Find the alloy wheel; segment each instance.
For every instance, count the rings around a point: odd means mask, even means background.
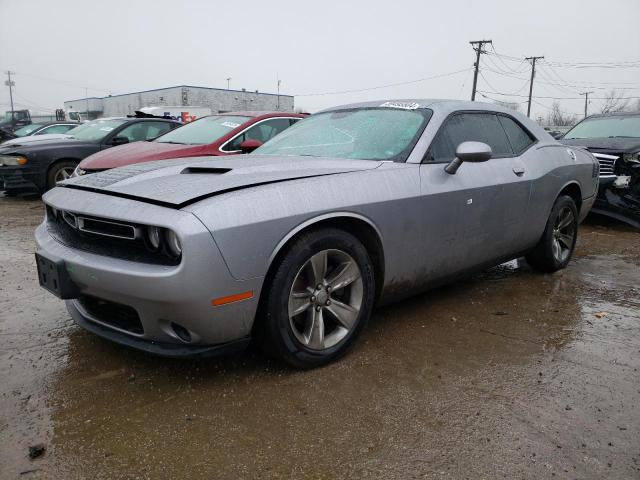
[[[577,225],[576,224],[574,213],[570,207],[565,206],[559,212],[555,222],[552,237],[552,251],[555,259],[559,262],[565,262],[570,255],[574,245]]]
[[[74,167],[61,167],[56,173],[54,179],[55,183],[58,183],[68,179],[71,178],[72,175],[74,171]]]
[[[359,266],[350,255],[340,250],[331,249],[318,252],[306,261],[296,274],[289,296],[288,311],[290,326],[297,340],[310,350],[326,350],[341,342],[355,328],[364,298],[363,280]]]

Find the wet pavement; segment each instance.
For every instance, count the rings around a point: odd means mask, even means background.
[[[514,262],[375,312],[372,322],[347,357],[322,369],[302,372],[291,370],[250,351],[239,358],[211,361],[177,361],[152,357],[111,344],[80,329],[72,321],[60,301],[38,287],[33,258],[33,230],[42,218],[40,201],[0,198],[0,478],[297,478],[301,479],[362,478],[408,479],[415,478],[640,478],[640,234],[617,225],[583,224],[575,259],[565,271],[542,276]],[[39,457],[30,460],[28,447],[40,444],[46,449]]]

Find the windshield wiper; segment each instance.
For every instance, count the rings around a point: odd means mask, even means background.
[[[619,135],[615,136],[610,136],[607,138],[637,138],[635,137],[622,135]]]
[[[175,144],[183,145],[186,144],[182,142],[170,141],[159,141],[156,143],[160,143]]]

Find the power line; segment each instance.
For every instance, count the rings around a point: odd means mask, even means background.
[[[418,83],[429,80],[451,76],[464,72],[470,71],[472,68],[466,68],[464,69],[446,73],[403,82],[388,84],[365,88],[340,91],[326,92],[316,93],[296,94],[293,96],[301,97],[316,96],[333,95],[362,92],[386,88],[411,84]]]
[[[539,81],[538,83],[546,84],[550,85],[561,86],[573,87],[579,89],[590,88],[603,90],[607,90],[607,87],[597,86],[598,83],[604,84],[604,82],[591,82],[597,85],[581,85],[569,84],[563,85],[556,83]],[[514,75],[501,72],[487,68],[485,69],[497,74],[498,74],[521,80],[528,80],[524,78]],[[640,89],[640,87],[619,87],[619,89],[624,90],[636,90]],[[607,83],[610,85],[620,85],[623,83]]]
[[[546,96],[542,96],[536,95],[536,98],[546,99],[563,100],[581,100],[583,97],[564,97]],[[510,94],[494,91],[495,92],[489,92],[478,90],[478,92],[489,93],[495,94],[503,96],[510,96],[524,98],[528,98],[528,95],[524,95]],[[620,99],[639,99],[640,96],[629,96],[627,97],[620,97]],[[593,100],[606,100],[608,97],[589,97]]]
[[[614,67],[626,68],[624,67],[633,68],[640,67],[640,60],[617,61],[613,62],[571,62],[550,60],[546,59],[544,63],[549,63],[559,67],[568,67],[591,68],[603,67],[604,68]],[[522,62],[521,57],[507,55],[500,53],[493,49],[493,54],[507,61],[516,62]]]

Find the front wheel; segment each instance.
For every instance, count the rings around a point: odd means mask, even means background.
[[[578,215],[575,203],[571,197],[563,195],[556,200],[546,225],[545,231],[536,247],[526,257],[527,262],[535,269],[543,272],[550,273],[565,268],[568,264],[571,258],[576,244],[578,228]]]
[[[66,160],[55,163],[50,169],[47,176],[47,184],[46,186],[47,190],[51,189],[55,187],[57,183],[67,179],[71,177],[77,165],[77,162]]]
[[[374,276],[372,263],[364,246],[353,236],[345,231],[334,229],[324,229],[301,235],[290,247],[278,266],[268,288],[264,309],[266,314],[259,324],[257,339],[266,352],[298,368],[312,368],[328,363],[344,354],[364,327],[370,317],[374,301]]]

